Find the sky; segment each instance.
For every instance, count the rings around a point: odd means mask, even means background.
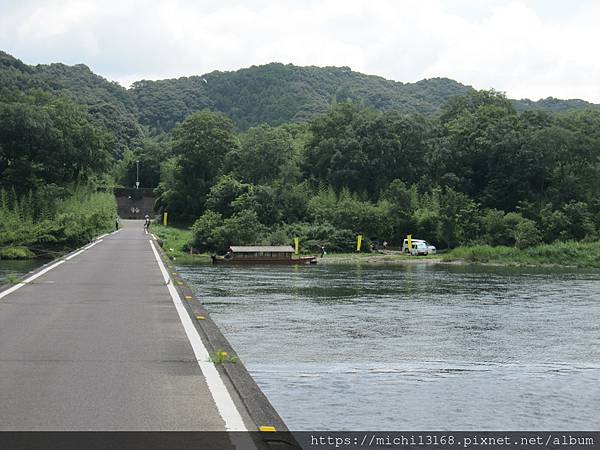
[[[512,98],[580,98],[600,104],[600,59],[596,56],[600,39],[600,1],[593,0],[218,0],[107,0],[101,1],[73,0],[0,0],[0,48],[28,64],[59,62],[67,64],[87,64],[95,73],[126,86],[140,79],[160,79],[203,74],[215,70],[231,70],[273,62],[323,66],[350,66],[353,70],[404,82],[414,82],[424,78],[447,77],[479,89],[494,89],[505,92]]]

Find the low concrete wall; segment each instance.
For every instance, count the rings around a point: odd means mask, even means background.
[[[268,449],[289,450],[302,450],[283,420],[269,401],[245,367],[229,342],[211,318],[208,312],[189,286],[175,271],[175,266],[164,251],[161,245],[157,245],[158,252],[169,272],[170,278],[208,351],[213,355],[218,351],[226,351],[229,355],[237,358],[237,363],[216,364],[217,369],[223,377],[226,377],[238,396],[254,424],[258,428],[247,430],[251,432],[261,431],[257,433],[251,433],[256,443],[266,444]],[[260,429],[266,427],[277,431],[264,432]],[[257,448],[263,450],[261,444]]]

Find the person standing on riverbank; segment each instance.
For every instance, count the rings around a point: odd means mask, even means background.
[[[323,244],[321,244],[320,249],[320,257],[322,258],[326,253],[325,249],[325,245]]]

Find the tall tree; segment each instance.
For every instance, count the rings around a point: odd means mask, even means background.
[[[224,160],[230,152],[238,148],[238,141],[233,132],[233,122],[223,114],[204,110],[191,115],[181,124],[174,129],[172,135],[172,153],[175,159],[174,172],[172,178],[172,185],[161,182],[158,189],[159,197],[159,205],[170,212],[178,219],[184,221],[190,221],[198,217],[203,212],[207,192],[222,172]]]
[[[20,98],[19,102],[0,103],[0,182],[2,187],[14,187],[18,194],[33,190],[45,184],[64,184],[79,180],[84,181],[92,175],[106,171],[111,165],[110,150],[115,138],[105,129],[93,123],[88,115],[82,108],[65,98],[37,92],[29,96]]]
[[[236,177],[246,182],[257,184],[264,184],[275,180],[281,177],[289,160],[295,158],[294,143],[292,135],[283,127],[273,128],[264,124],[258,127],[252,128],[245,133],[241,135],[241,144],[239,148],[229,154],[229,166]]]
[[[346,187],[355,192],[367,192],[371,198],[376,198],[383,189],[394,179],[400,179],[407,182],[415,182],[423,173],[423,167],[430,127],[424,117],[404,115],[394,112],[383,114],[348,103],[344,103],[335,106],[326,114],[311,121],[312,136],[306,146],[304,170],[312,179],[332,185],[338,191]]]

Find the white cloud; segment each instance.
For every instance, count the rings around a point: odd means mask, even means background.
[[[590,0],[573,0],[568,10],[561,1],[537,0],[401,0],[312,0],[198,1],[188,0],[166,1],[117,0],[99,1],[0,1],[0,47],[29,63],[63,62],[88,64],[97,73],[126,85],[140,78],[153,79],[205,73],[214,70],[229,70],[276,61],[301,65],[345,65],[357,70],[401,81],[416,81],[425,77],[446,76],[479,88],[494,88],[507,92],[510,97],[577,97],[600,103],[600,63],[595,57],[595,44],[600,41],[600,6]]]

